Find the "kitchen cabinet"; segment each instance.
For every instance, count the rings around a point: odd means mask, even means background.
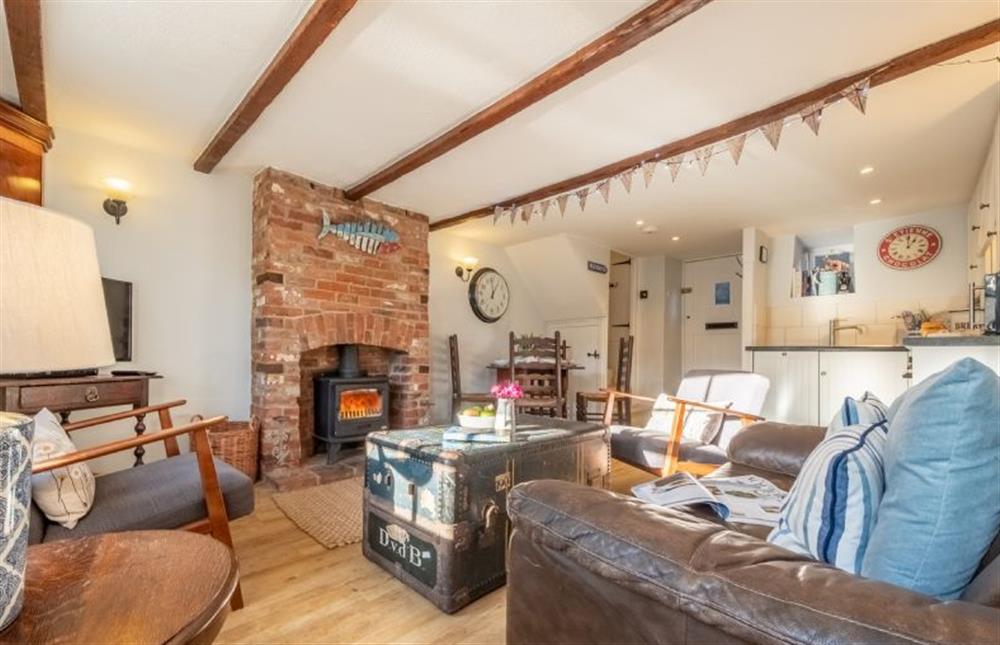
[[[994,132],[989,152],[970,201],[968,211],[969,239],[969,281],[981,285],[983,274],[1000,272],[1000,126]]]
[[[770,386],[762,414],[766,419],[798,424],[816,425],[818,418],[819,397],[818,393],[819,351],[758,351],[753,353],[753,371],[768,378],[770,382]]]
[[[819,421],[821,425],[829,422],[848,396],[857,398],[869,390],[888,406],[909,386],[908,362],[909,354],[903,351],[838,351],[834,352],[819,352]]]
[[[826,426],[847,396],[860,397],[867,391],[872,392],[888,405],[909,387],[909,353],[902,349],[877,350],[867,349],[814,347],[782,348],[752,347],[753,371],[768,378],[771,386],[761,415],[770,420],[787,423]]]

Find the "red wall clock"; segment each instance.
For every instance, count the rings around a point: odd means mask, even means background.
[[[925,226],[914,225],[896,228],[885,235],[880,242],[877,251],[880,261],[888,267],[899,270],[908,270],[921,267],[932,261],[940,252],[942,245],[941,235],[935,229]]]

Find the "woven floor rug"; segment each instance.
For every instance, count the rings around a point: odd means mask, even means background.
[[[292,522],[326,548],[330,549],[362,541],[362,512],[363,478],[357,477],[285,493],[277,493],[273,495],[274,502]]]

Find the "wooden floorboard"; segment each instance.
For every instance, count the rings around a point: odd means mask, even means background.
[[[246,603],[245,608],[229,616],[217,643],[505,643],[505,587],[493,592],[451,616],[441,612],[422,597],[364,558],[359,544],[328,550],[297,528],[274,504],[270,488],[258,486],[255,514],[233,522],[232,528]],[[623,493],[638,482],[650,480],[653,476],[616,461],[612,469],[612,489]]]

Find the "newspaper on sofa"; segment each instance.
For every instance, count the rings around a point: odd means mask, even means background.
[[[638,499],[666,507],[671,507],[698,504],[706,504],[723,519],[729,522],[769,526],[777,526],[781,506],[786,493],[767,480],[753,475],[695,479],[690,473],[681,472],[633,487],[632,492]]]

